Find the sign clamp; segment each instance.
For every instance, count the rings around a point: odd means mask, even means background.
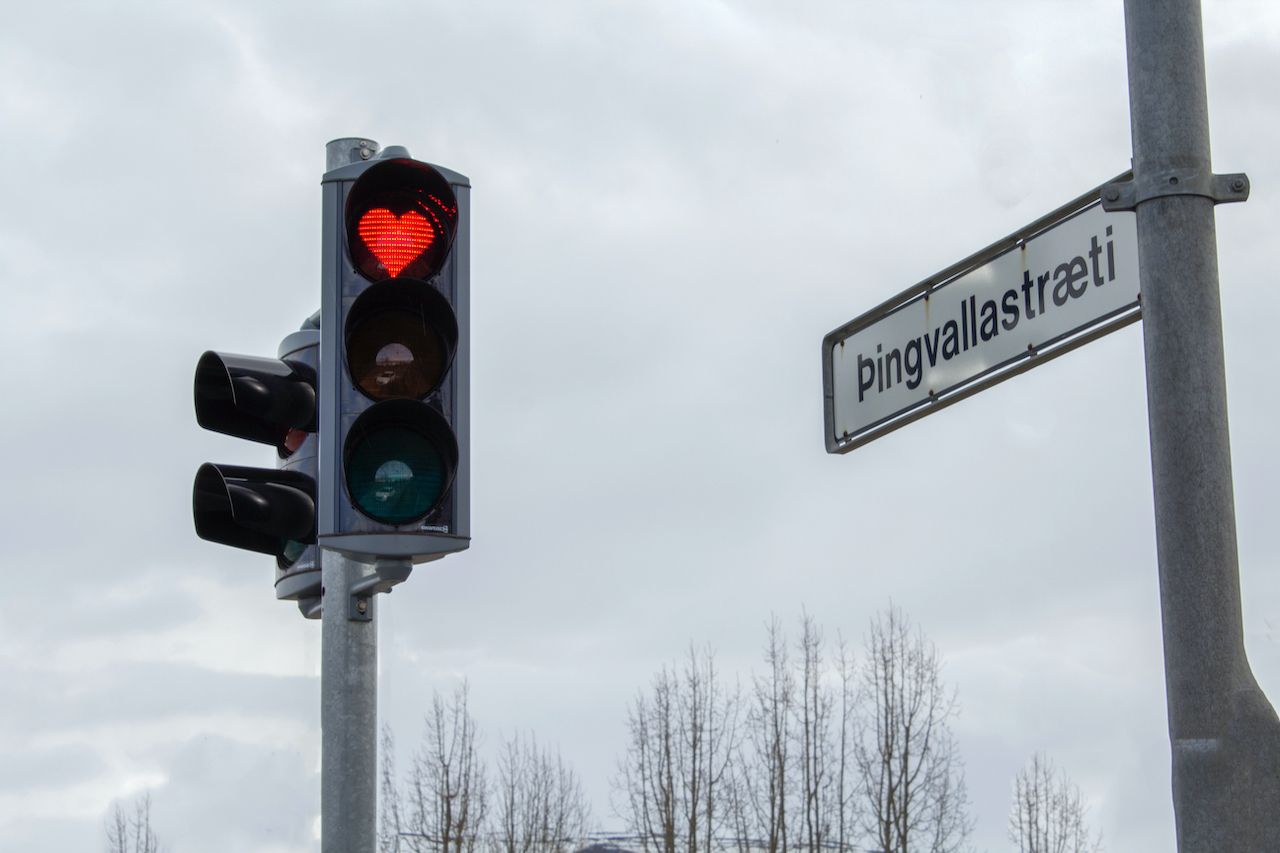
[[[1184,170],[1172,170],[1153,173],[1137,179],[1118,180],[1104,185],[1101,196],[1102,208],[1109,212],[1132,211],[1141,203],[1159,197],[1195,195],[1211,199],[1216,204],[1247,201],[1250,193],[1250,182],[1245,173],[1215,174]]]

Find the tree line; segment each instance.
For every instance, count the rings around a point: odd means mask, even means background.
[[[955,690],[943,683],[940,651],[900,609],[892,606],[872,619],[857,656],[840,635],[833,642],[807,613],[790,638],[776,617],[766,627],[760,667],[743,682],[724,678],[711,651],[691,646],[683,658],[661,668],[628,705],[624,742],[611,788],[613,812],[626,828],[611,838],[649,853],[817,853],[957,853],[968,851],[972,825],[963,764],[951,725],[959,712]],[[485,764],[465,682],[446,698],[436,693],[425,716],[424,734],[406,769],[398,773],[394,735],[383,731],[378,845],[380,853],[570,853],[587,845],[596,827],[580,779],[555,749],[540,744],[532,734],[515,735],[499,744],[493,768]],[[1007,834],[1019,853],[1100,853],[1100,837],[1090,832],[1080,791],[1040,753],[1015,778]],[[108,853],[155,853],[159,846],[150,828],[150,799],[146,798],[127,816],[117,803],[107,823]]]
[[[802,616],[795,639],[790,641],[776,618],[767,627],[761,669],[744,685],[729,686],[717,671],[712,653],[691,648],[680,665],[662,669],[632,703],[628,719],[628,740],[615,784],[616,808],[643,849],[657,853],[696,853],[720,850],[777,852],[829,850],[950,853],[964,849],[973,824],[968,815],[964,770],[950,725],[957,712],[956,695],[943,684],[939,652],[899,609],[892,608],[873,619],[859,661],[842,638],[831,644],[811,616]]]
[[[801,615],[795,636],[788,638],[777,618],[767,625],[760,669],[744,684],[729,684],[718,672],[712,652],[691,647],[682,661],[661,669],[631,703],[627,721],[627,742],[614,783],[615,811],[625,821],[632,839],[647,853],[775,853],[829,851],[855,853],[957,853],[968,850],[972,826],[962,760],[952,728],[958,709],[956,692],[943,683],[940,651],[900,609],[892,606],[872,619],[858,656],[839,635],[832,643],[810,615]],[[1040,753],[1016,777],[1007,835],[1019,853],[1100,853],[1101,836],[1089,834],[1081,792]]]
[[[477,750],[478,732],[468,707],[468,686],[464,683],[447,700],[436,693],[426,715],[424,735],[404,775],[396,772],[394,735],[384,727],[379,805],[379,852],[389,853],[567,853],[576,849],[592,828],[590,808],[578,777],[555,750],[539,745],[534,735],[515,735],[501,744],[493,778]]]

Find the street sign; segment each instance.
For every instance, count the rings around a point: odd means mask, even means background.
[[[825,336],[823,346],[825,442],[828,452],[841,454],[1141,318],[1135,217],[1101,209],[1101,186],[962,261],[917,284]]]

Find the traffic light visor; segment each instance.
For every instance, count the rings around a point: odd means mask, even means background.
[[[193,489],[193,514],[197,536],[206,540],[283,558],[288,541],[314,542],[315,534],[315,485],[311,478],[295,472],[206,463],[198,470]]]
[[[303,363],[206,351],[197,364],[194,382],[194,398],[197,421],[203,428],[241,438],[276,446],[282,457],[288,457],[299,446],[302,436],[316,429],[316,378],[311,368]]]
[[[400,277],[428,279],[437,274],[446,260],[456,229],[458,212],[456,198],[447,180],[432,167],[414,160],[394,159],[370,167],[352,186],[346,202],[345,223],[347,245],[352,262],[361,275],[373,282]]]

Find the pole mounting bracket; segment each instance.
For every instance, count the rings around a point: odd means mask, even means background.
[[[389,593],[395,585],[407,580],[412,571],[412,563],[408,560],[380,559],[373,564],[373,572],[365,575],[351,585],[349,592],[348,620],[366,622],[373,620],[373,597],[379,593]]]
[[[1133,180],[1109,183],[1101,188],[1101,200],[1103,209],[1111,212],[1136,210],[1138,205],[1151,199],[1170,196],[1199,196],[1208,198],[1216,204],[1236,202],[1242,202],[1248,199],[1250,191],[1249,179],[1245,173],[1218,174],[1183,170],[1167,170],[1151,174],[1136,176]]]

